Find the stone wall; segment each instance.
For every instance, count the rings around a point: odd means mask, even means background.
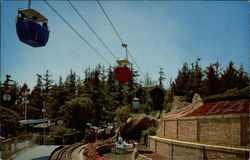
[[[222,115],[204,116],[184,117],[172,119],[165,119],[161,120],[160,125],[161,127],[159,133],[158,131],[158,136],[165,136],[163,137],[178,139],[186,141],[206,143],[213,144],[217,144],[241,146],[245,146],[249,144],[249,115],[247,114],[236,115],[235,113],[230,115]]]
[[[148,148],[156,153],[166,157],[167,159],[174,160],[248,160],[250,151],[250,149],[235,148],[211,145],[202,144],[198,143],[193,143],[182,141],[156,137],[157,136],[150,136],[148,139]]]
[[[2,144],[3,154],[3,159],[7,159],[11,156],[25,149],[25,148],[32,147],[30,146],[34,145],[34,141],[33,140],[34,136],[31,134],[27,134],[29,135],[25,135],[8,139],[4,140],[3,140]]]

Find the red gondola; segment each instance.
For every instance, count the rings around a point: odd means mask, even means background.
[[[118,65],[115,69],[114,71],[116,80],[120,82],[124,82],[122,83],[128,82],[130,81],[132,76],[132,72],[130,68],[129,68],[126,66],[131,64],[130,63],[128,60],[127,51],[127,44],[122,44],[122,47],[126,49],[126,59],[120,60],[115,61],[119,64]]]
[[[132,72],[126,65],[130,64],[128,60],[124,59],[126,60],[119,60],[115,61],[120,65],[116,67],[114,71],[115,73],[115,77],[117,81],[125,83],[125,82],[129,82],[131,80]]]

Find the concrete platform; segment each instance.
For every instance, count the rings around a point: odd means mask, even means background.
[[[58,147],[57,145],[39,145],[41,146],[36,146],[25,151],[12,157],[12,160],[48,160],[51,153],[54,149]]]

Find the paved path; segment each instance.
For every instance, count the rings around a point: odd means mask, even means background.
[[[48,160],[51,153],[54,149],[58,147],[59,146],[51,145],[40,145],[42,146],[37,146],[30,149],[14,157],[13,160]]]

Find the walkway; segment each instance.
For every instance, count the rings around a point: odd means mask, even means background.
[[[14,157],[13,160],[48,160],[51,153],[54,149],[58,147],[59,146],[51,145],[40,145],[42,146],[37,146],[25,151],[25,152],[22,153]]]

